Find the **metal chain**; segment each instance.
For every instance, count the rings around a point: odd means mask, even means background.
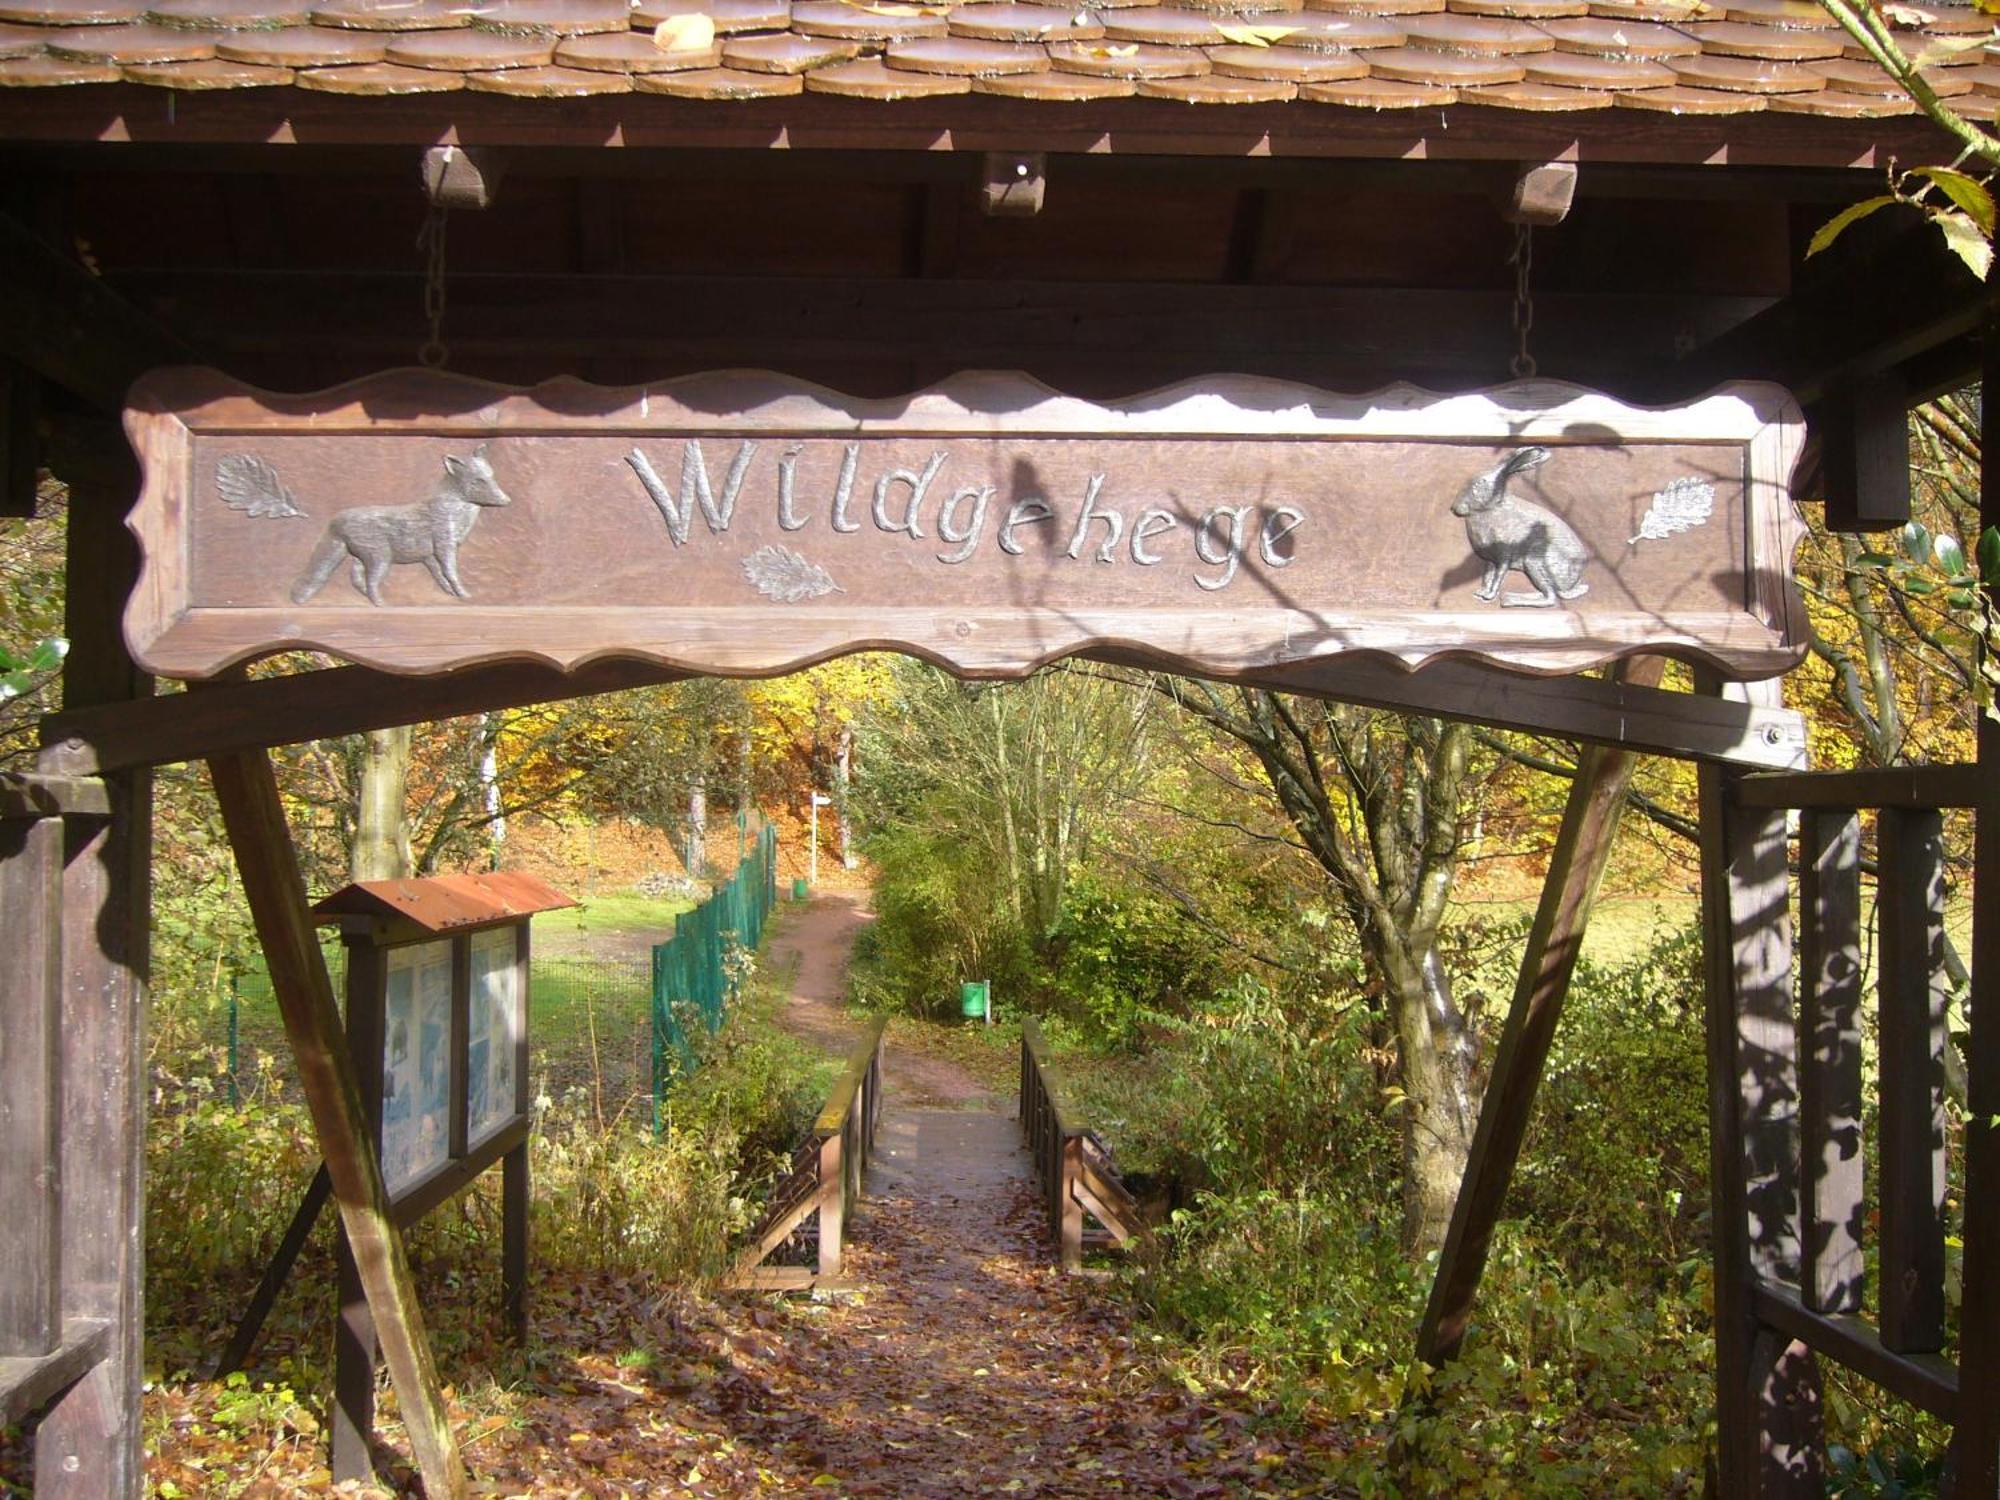
[[[442,204],[434,202],[418,235],[418,246],[426,252],[426,280],[424,290],[424,310],[429,334],[418,353],[419,363],[428,368],[443,368],[450,354],[443,338],[443,326],[446,308],[446,244],[448,211]]]
[[[1509,260],[1515,269],[1515,295],[1513,307],[1513,326],[1516,336],[1516,352],[1510,364],[1511,373],[1517,379],[1533,378],[1537,372],[1537,363],[1528,350],[1534,319],[1534,307],[1531,289],[1532,243],[1532,226],[1522,222],[1516,226],[1515,248]]]

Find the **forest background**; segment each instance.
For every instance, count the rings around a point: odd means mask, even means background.
[[[1658,760],[1641,769],[1463,1359],[1432,1373],[1408,1354],[1577,750],[1565,743],[1073,662],[1015,684],[963,684],[913,660],[860,655],[769,682],[700,681],[288,748],[277,762],[313,894],[358,878],[527,865],[587,898],[572,944],[636,931],[641,947],[733,864],[748,820],[770,816],[801,875],[814,793],[825,793],[820,870],[870,889],[875,912],[852,973],[852,1004],[939,1031],[968,979],[990,979],[1002,1024],[940,1042],[1003,1074],[1023,1015],[1038,1016],[1122,1166],[1178,1205],[1158,1246],[1118,1278],[1166,1378],[1194,1389],[1255,1390],[1287,1421],[1347,1424],[1354,1463],[1338,1478],[1361,1493],[1694,1493],[1710,1441],[1707,1147],[1691,767]],[[261,969],[212,796],[198,767],[158,776],[149,1204],[153,1362],[163,1382],[189,1378],[282,1227],[314,1152],[277,1044],[239,1048],[226,1021]],[[698,1292],[715,1274],[812,1110],[824,1071],[768,1026],[730,1025],[679,1083],[660,1134],[640,1108],[639,1016],[578,985],[538,982],[537,1256],[556,1264],[627,1270]],[[1991,703],[1974,642],[1989,631],[2000,538],[1976,540],[1978,397],[1971,392],[1921,409],[1910,424],[1917,520],[1887,539],[1810,534],[1798,561],[1812,628],[1810,659],[1784,685],[1820,767],[1970,760],[1976,716]],[[64,495],[48,487],[35,519],[0,529],[0,766],[29,758],[36,717],[59,706]],[[1936,1482],[1942,1431],[1853,1375],[1830,1371],[1829,1414],[1842,1493],[1926,1494]],[[324,1355],[300,1332],[275,1381],[220,1389],[203,1419],[306,1432],[325,1412]],[[419,1230],[419,1258],[447,1282],[481,1253],[478,1198]],[[1946,824],[1955,925],[1969,898],[1969,826]],[[1957,1227],[1963,1071],[1953,1051],[1952,1218]]]

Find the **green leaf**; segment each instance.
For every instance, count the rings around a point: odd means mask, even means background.
[[[1906,593],[1919,596],[1927,596],[1936,592],[1937,585],[1928,579],[1913,575],[1902,580],[1902,587]]]
[[[1970,610],[1975,604],[1975,595],[1971,590],[1958,589],[1946,594],[1946,603],[1955,610]]]
[[[1929,562],[1932,549],[1932,535],[1922,523],[1910,520],[1902,529],[1900,535],[1905,554],[1911,561],[1921,565]]]
[[[1976,547],[1980,576],[1990,584],[2000,584],[2000,527],[1990,527],[1982,534]]]
[[[1931,551],[1939,567],[1954,577],[1963,574],[1966,569],[1965,557],[1961,545],[1954,536],[1942,534],[1935,537]]]
[[[1958,256],[1977,278],[1984,280],[1991,268],[1993,253],[1992,241],[1967,214],[1955,211],[1933,212],[1932,217],[1942,232],[1948,249]]]
[[[1849,206],[1822,225],[1812,238],[1806,253],[1808,258],[1828,248],[1840,235],[1857,222],[1881,208],[1900,201],[1891,195],[1878,195]]]
[[[1864,551],[1855,558],[1854,565],[1857,569],[1885,569],[1895,567],[1898,560],[1887,554],[1874,551]]]
[[[1984,236],[1990,240],[1995,231],[1995,204],[1992,194],[1985,185],[1966,174],[1950,168],[1932,166],[1916,168],[1913,174],[1930,180],[1969,216]]]

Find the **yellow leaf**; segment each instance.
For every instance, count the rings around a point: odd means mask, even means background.
[[[662,20],[654,30],[655,47],[664,52],[695,51],[706,50],[713,46],[715,38],[714,21],[706,14],[697,12],[672,15]]]
[[[1137,44],[1097,44],[1084,47],[1083,51],[1090,56],[1109,59],[1136,56],[1138,49]]]
[[[1216,22],[1216,29],[1227,39],[1238,44],[1257,47],[1268,47],[1273,43],[1295,33],[1300,28],[1274,25],[1239,25]]]
[[[1968,215],[1956,210],[1931,214],[1944,236],[1947,248],[1957,255],[1975,276],[1984,280],[1990,270],[1994,253],[1992,243]]]

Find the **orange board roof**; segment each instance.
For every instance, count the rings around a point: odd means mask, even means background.
[[[323,923],[350,916],[393,918],[412,923],[427,931],[439,932],[526,917],[539,912],[578,906],[576,901],[535,876],[523,873],[497,872],[354,883],[328,895],[312,908],[314,916]]]
[[[1062,107],[1131,97],[1220,106],[1294,103],[1299,109],[1390,112],[1465,104],[1535,114],[1628,110],[1705,116],[1768,112],[1856,120],[1910,113],[1912,104],[1817,5],[1798,0],[1186,0],[1165,6],[1102,0],[1053,5],[984,0],[221,0],[0,0],[0,89],[135,84],[180,91],[284,89],[361,96],[480,93],[546,101],[626,94],[724,102],[812,93],[881,103],[979,94]],[[1941,95],[2000,100],[2000,66],[1986,51],[1994,26],[1970,4],[1903,4],[1892,10],[1902,41]]]

